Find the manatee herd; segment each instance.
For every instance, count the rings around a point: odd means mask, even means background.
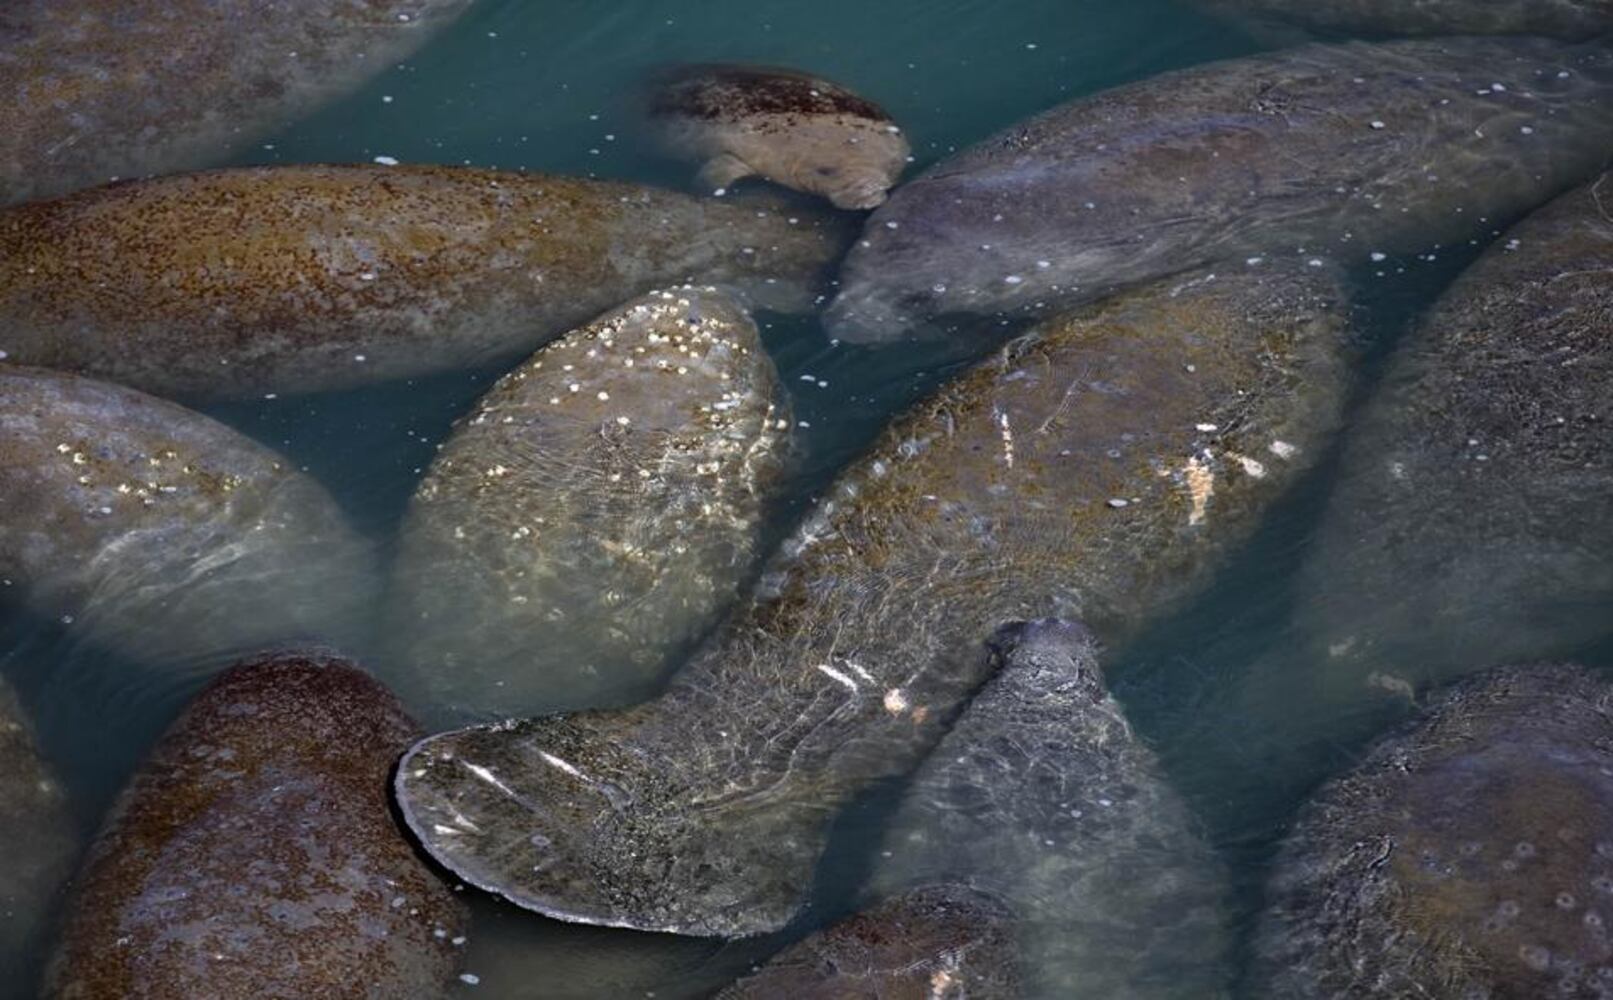
[[[0,144],[0,602],[136,674],[182,678],[194,696],[128,780],[79,859],[81,819],[27,713],[35,692],[0,681],[0,842],[13,866],[0,895],[0,965],[54,998],[439,998],[479,980],[464,967],[473,889],[557,921],[761,945],[720,997],[1596,997],[1613,991],[1613,680],[1586,667],[1613,597],[1613,174],[1613,9],[1603,0],[1514,3],[1204,0],[1217,13],[1316,30],[1421,37],[1306,45],[1174,71],[1071,100],[900,180],[914,147],[887,111],[842,84],[794,69],[720,63],[673,69],[650,81],[644,126],[698,168],[699,195],[624,181],[452,166],[219,166],[247,143],[403,58],[469,2],[115,4],[26,0],[0,13],[0,84],[16,119]],[[1250,743],[1338,742],[1360,752],[1321,782],[1282,832],[1254,901],[1111,674],[1130,645],[1197,596],[1315,471],[1336,479],[1296,579],[1291,635],[1230,683],[1293,708]],[[495,367],[504,371],[436,446],[391,537],[357,527],[338,498],[287,454],[189,406],[327,392]],[[902,356],[919,339],[949,338],[957,368],[881,431],[784,532],[800,451],[791,398],[762,334],[774,313],[819,314],[828,334]],[[1364,263],[1488,240],[1369,381],[1359,297]],[[848,858],[862,874],[849,894],[825,891]]]

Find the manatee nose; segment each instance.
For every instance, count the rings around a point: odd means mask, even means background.
[[[844,210],[868,210],[879,206],[887,200],[887,185],[882,178],[866,178],[838,188],[829,195],[831,201],[835,206]]]

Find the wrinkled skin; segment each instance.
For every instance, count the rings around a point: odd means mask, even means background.
[[[496,385],[461,422],[441,449],[413,499],[393,580],[392,638],[427,692],[422,702],[484,719],[587,706],[625,690],[640,693],[733,602],[754,568],[765,503],[780,481],[789,442],[788,403],[755,325],[738,302],[719,291],[685,286],[639,298],[550,344]]]
[[[121,796],[76,880],[68,920],[49,974],[46,996],[63,1000],[210,998],[422,1000],[446,995],[464,917],[462,904],[417,857],[390,815],[386,788],[389,770],[418,730],[392,694],[366,674],[341,660],[284,653],[241,664],[214,680],[163,737]]]
[[[196,168],[217,163],[403,59],[470,5],[470,0],[9,0],[0,10],[0,173],[0,203],[46,198],[113,180]]]
[[[1304,0],[1199,0],[1201,5],[1214,12],[1230,16],[1297,26],[1330,34],[1403,36],[1442,35],[1536,35],[1583,41],[1613,30],[1613,3],[1608,0]]]
[[[1525,38],[1461,38],[1436,41],[1314,46],[1185,69],[1073,101],[953,156],[901,188],[870,219],[842,269],[841,291],[825,320],[833,336],[871,342],[939,334],[964,316],[1039,315],[1187,268],[1262,256],[1357,263],[1373,252],[1415,251],[1478,234],[1582,181],[1602,165],[1613,142],[1613,51]]]
[[[1020,995],[1010,912],[990,896],[951,885],[915,889],[882,902],[815,933],[777,955],[758,970],[719,993],[716,1000],[966,1000],[1012,1000]]]
[[[520,357],[559,334],[653,288],[693,278],[739,291],[761,308],[807,308],[819,273],[837,257],[841,242],[810,213],[776,203],[702,199],[632,184],[454,167],[300,166],[225,170],[116,185],[0,212],[0,348],[14,361],[87,373],[163,395],[216,398],[328,390]]]
[[[217,670],[247,649],[298,637],[339,638],[375,599],[372,554],[325,490],[276,453],[208,418],[136,391],[58,372],[0,365],[0,508],[10,513],[0,523],[0,596],[68,625],[72,636],[171,672]]]
[[[1104,682],[1096,643],[1085,627],[1047,619],[1006,628],[994,643],[1001,667],[916,774],[884,843],[874,889],[956,880],[1005,900],[1014,911],[1028,995],[1042,997],[1205,998],[1227,994],[1226,872],[1196,828],[1185,804],[1166,783],[1153,752],[1137,739]]]
[[[882,204],[907,164],[911,148],[885,110],[831,81],[792,70],[734,65],[687,67],[660,80],[650,110],[670,151],[702,162],[700,181],[710,188],[721,189],[752,174],[792,189],[823,196],[841,209],[864,210]]]
[[[660,699],[625,711],[587,713],[464,730],[425,740],[399,766],[398,792],[404,815],[430,852],[465,880],[560,919],[701,935],[742,937],[778,929],[804,902],[830,817],[869,784],[911,770],[992,668],[983,644],[1002,621],[1057,615],[1079,616],[1112,643],[1200,585],[1219,553],[1242,540],[1333,427],[1345,382],[1347,332],[1333,288],[1318,270],[1299,275],[1258,270],[1149,288],[1052,323],[979,365],[893,425],[786,543],[753,599],[678,673]]]
[[[1605,923],[1613,917],[1613,690],[1580,668],[1539,664],[1501,669],[1470,678],[1440,696],[1423,717],[1377,743],[1355,769],[1322,788],[1301,814],[1281,851],[1267,892],[1270,905],[1257,937],[1257,995],[1294,998],[1457,997],[1604,997],[1613,971],[1613,946]]]

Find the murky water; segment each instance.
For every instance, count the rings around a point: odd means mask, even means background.
[[[1179,67],[1261,50],[1266,42],[1169,0],[1014,0],[884,0],[878,3],[831,3],[536,0],[486,0],[412,59],[238,158],[242,164],[398,161],[514,168],[691,187],[691,168],[660,157],[645,137],[634,85],[652,71],[686,61],[744,61],[804,67],[836,79],[882,103],[912,138],[916,170],[1035,112],[1077,96]],[[1272,848],[1305,793],[1354,759],[1363,741],[1402,709],[1381,698],[1327,709],[1363,716],[1348,738],[1311,741],[1288,701],[1262,699],[1241,683],[1251,662],[1282,656],[1294,600],[1291,584],[1327,498],[1337,456],[1330,456],[1276,509],[1205,594],[1105,665],[1112,687],[1235,869],[1242,920],[1251,918]],[[210,405],[205,412],[283,451],[323,483],[383,552],[437,443],[501,372],[502,366],[347,392]],[[70,625],[10,615],[0,631],[0,664],[35,715],[45,752],[60,769],[86,833],[95,828],[112,796],[203,678],[157,674],[85,649]],[[480,985],[459,987],[465,996],[525,997],[701,996],[770,952],[773,942],[714,943],[565,925],[479,899],[465,963]],[[935,346],[872,348],[830,342],[815,320],[762,314],[763,335],[792,398],[803,452],[773,532],[776,538],[893,414],[961,366]],[[1382,262],[1353,276],[1361,294],[1359,321],[1366,347],[1360,401],[1391,346],[1419,312],[1480,248],[1476,242]],[[849,904],[868,861],[863,852],[891,807],[884,791],[840,819],[812,919],[827,919]],[[1577,652],[1587,665],[1613,668],[1613,608],[1606,608],[1609,640]],[[385,680],[387,663],[370,658],[365,663]]]

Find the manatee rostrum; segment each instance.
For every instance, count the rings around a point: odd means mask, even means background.
[[[393,695],[361,669],[330,656],[286,652],[249,659],[213,679],[165,734],[121,794],[75,880],[67,920],[47,974],[46,996],[58,1000],[135,998],[426,1000],[447,995],[464,920],[464,904],[418,857],[389,812],[389,770],[419,731]]]
[[[667,147],[675,153],[701,162],[700,180],[710,188],[723,189],[742,178],[755,175],[784,186],[825,197],[840,209],[871,209],[882,203],[908,163],[910,148],[900,129],[884,109],[834,82],[799,71],[770,67],[721,64],[685,67],[663,76],[656,84],[649,111]]]
[[[0,94],[6,105],[6,127],[0,131],[0,203],[45,198],[116,179],[202,167],[221,162],[268,133],[396,64],[471,5],[469,0],[309,0],[268,3],[258,0],[11,0],[0,7]]]
[[[789,538],[752,596],[672,679],[659,699],[622,711],[598,711],[466,729],[425,740],[400,765],[397,788],[403,813],[430,852],[465,881],[560,919],[709,936],[743,937],[780,928],[802,908],[830,819],[861,790],[914,768],[950,718],[991,672],[985,642],[1001,622],[1058,615],[1080,618],[1112,644],[1200,585],[1217,556],[1242,540],[1332,429],[1346,387],[1350,335],[1334,287],[1322,269],[1251,268],[1152,286],[1053,321],[964,374],[892,425]]]
[[[856,1000],[1015,1000],[1022,995],[1009,910],[996,898],[953,884],[918,887],[879,902],[814,933],[779,953],[757,970],[717,994],[717,1000]]]
[[[326,390],[521,357],[553,337],[655,287],[692,280],[738,290],[759,308],[806,309],[819,277],[843,248],[833,220],[781,201],[700,198],[633,184],[470,168],[357,165],[240,168],[118,184],[0,211],[0,350],[15,361],[91,374],[163,395],[201,398]]]
[[[1153,751],[1137,737],[1104,681],[1097,644],[1083,625],[1044,619],[1005,627],[992,642],[1002,665],[917,772],[886,837],[872,882],[875,893],[956,881],[1005,901],[1012,913],[1027,996],[1046,997],[1204,998],[1225,995],[1228,988],[1228,874],[1198,830],[1186,804],[1166,781]]]
[[[841,270],[841,291],[825,319],[833,335],[850,340],[880,341],[968,328],[967,316],[1040,315],[1191,267],[1266,256],[1356,263],[1375,253],[1407,252],[1481,234],[1593,175],[1613,147],[1613,50],[1528,38],[1455,38],[1442,40],[1304,47],[1179,70],[1066,103],[947,159],[903,186],[869,220]]]
[[[1221,15],[1249,19],[1256,23],[1271,23],[1295,26],[1329,34],[1415,36],[1450,35],[1535,35],[1582,41],[1613,31],[1613,0],[1384,0],[1197,0],[1199,5]]]
[[[1256,942],[1256,996],[1286,997],[1606,998],[1613,974],[1613,741],[1613,691],[1605,681],[1577,667],[1537,664],[1505,667],[1470,677],[1440,695],[1423,716],[1380,740],[1354,769],[1324,786],[1298,816],[1276,861]]]
[[[392,585],[390,641],[412,666],[426,704],[487,719],[593,705],[628,690],[642,698],[672,656],[687,650],[738,595],[755,565],[762,518],[783,474],[790,437],[787,400],[755,325],[739,302],[716,289],[684,286],[643,296],[559,338],[499,382],[460,423],[439,452],[410,504]]]
[[[375,602],[372,546],[353,530],[329,493],[279,454],[205,416],[128,388],[55,371],[0,365],[0,510],[0,599],[67,625],[71,636],[167,670],[217,669],[245,650],[296,638],[343,639]]]

